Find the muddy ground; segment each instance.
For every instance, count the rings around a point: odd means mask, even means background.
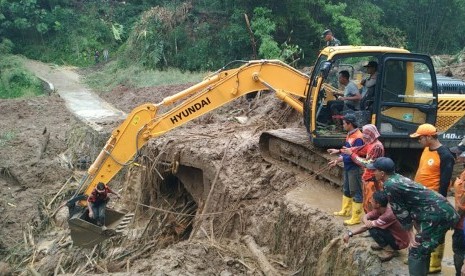
[[[339,205],[340,191],[299,170],[281,167],[265,162],[261,157],[258,147],[259,134],[264,130],[288,127],[302,127],[300,115],[269,94],[264,94],[251,102],[240,99],[150,142],[144,150],[144,158],[139,161],[142,166],[133,166],[122,171],[111,185],[123,193],[123,200],[112,202],[113,207],[135,213],[135,218],[124,236],[104,242],[100,247],[83,249],[72,246],[62,210],[55,216],[57,209],[72,193],[84,171],[75,167],[79,158],[87,156],[94,159],[106,139],[94,134],[86,134],[88,130],[67,110],[63,101],[55,92],[51,95],[30,99],[0,100],[0,221],[0,275],[40,272],[44,275],[72,273],[77,274],[116,273],[122,275],[261,275],[265,270],[266,274],[301,275],[355,275],[406,275],[406,268],[400,257],[382,265],[373,251],[369,250],[370,239],[359,237],[348,245],[341,244],[340,236],[345,230],[341,220],[330,215]],[[121,86],[101,97],[126,113],[144,102],[156,103],[190,85],[179,85],[137,89]],[[257,249],[265,255],[271,266],[270,271],[266,270],[252,250],[248,237],[252,237]],[[452,67],[454,76],[459,78],[465,75],[463,67]],[[181,167],[175,173],[171,169],[173,159],[179,161]],[[103,136],[107,138],[114,126],[110,124],[104,127]],[[236,117],[246,117],[248,121],[240,123]],[[165,176],[163,181],[158,174]]]

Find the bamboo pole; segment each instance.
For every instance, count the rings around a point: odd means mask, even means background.
[[[73,174],[72,177],[71,175],[60,189],[55,195],[52,199],[47,206],[47,209],[50,209],[51,205],[56,199],[61,192],[62,192],[66,185],[70,182],[72,178],[74,178]]]

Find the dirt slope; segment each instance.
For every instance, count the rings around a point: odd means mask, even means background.
[[[72,173],[65,159],[59,157],[67,149],[66,140],[66,132],[73,124],[73,118],[67,110],[63,101],[57,95],[49,97],[39,97],[31,99],[15,100],[0,100],[0,107],[0,165],[0,220],[3,224],[0,228],[0,259],[12,249],[22,243],[23,230],[32,225],[39,232],[43,225],[38,210],[44,206],[43,201],[45,197],[57,191]]]

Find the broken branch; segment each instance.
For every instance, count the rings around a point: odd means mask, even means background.
[[[278,275],[278,274],[274,269],[273,267],[264,254],[258,247],[253,237],[249,235],[244,235],[241,239],[247,246],[251,252],[254,256],[264,274],[268,276],[269,275]]]
[[[50,139],[50,132],[48,132],[46,127],[45,126],[43,133],[43,138],[40,149],[38,156],[38,160],[42,159],[45,152]]]
[[[75,177],[73,175],[68,178],[68,179],[60,189],[57,193],[52,199],[47,206],[47,209],[50,209],[51,205],[56,199],[58,196],[63,190],[71,180],[71,179]]]

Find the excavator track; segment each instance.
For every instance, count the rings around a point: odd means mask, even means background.
[[[259,144],[262,156],[266,161],[281,167],[297,167],[305,170],[319,178],[327,181],[334,185],[338,186],[342,186],[343,171],[343,167],[338,165],[332,168],[328,168],[328,162],[336,157],[330,155],[323,149],[314,147],[310,141],[305,129],[295,128],[289,128],[267,131],[262,133],[260,137]]]

